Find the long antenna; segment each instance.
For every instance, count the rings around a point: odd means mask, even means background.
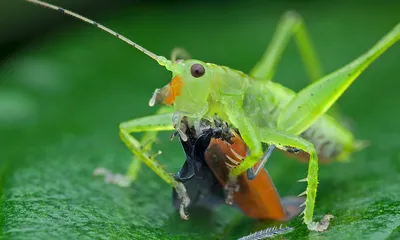
[[[160,56],[158,56],[141,46],[120,34],[92,20],[73,12],[54,5],[37,0],[27,0],[25,1],[29,2],[48,8],[52,9],[71,16],[95,26],[96,27],[101,29],[106,32],[123,41],[134,47],[155,60],[161,64],[164,65],[165,61],[167,61],[164,57]]]

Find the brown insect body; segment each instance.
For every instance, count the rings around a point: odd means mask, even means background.
[[[184,166],[175,177],[178,181],[182,181],[188,189],[189,197],[196,199],[194,204],[204,205],[204,200],[209,199],[209,205],[216,203],[216,197],[222,200],[219,204],[225,201],[220,194],[220,190],[215,185],[215,181],[219,182],[220,186],[226,186],[229,176],[229,171],[242,161],[236,154],[244,157],[246,154],[246,146],[240,135],[231,129],[217,125],[218,127],[204,130],[203,133],[196,137],[195,133],[189,129],[187,132],[189,139],[185,142],[181,140],[182,145],[185,151],[187,158]],[[234,192],[233,198],[234,204],[240,208],[248,217],[259,219],[271,219],[284,221],[292,218],[298,215],[303,209],[299,206],[304,202],[304,198],[294,197],[286,197],[281,200],[266,170],[263,169],[254,180],[249,180],[245,172],[237,178],[238,191]],[[200,203],[198,196],[203,196]],[[196,185],[198,189],[192,191]],[[214,176],[210,176],[210,171]]]
[[[269,176],[265,170],[262,170],[254,180],[248,180],[247,173],[244,173],[238,177],[237,182],[239,189],[240,190],[234,193],[234,201],[248,217],[262,219],[270,219],[285,220],[286,216],[285,212],[281,204],[279,196]],[[232,144],[221,138],[212,138],[208,147],[205,152],[205,159],[211,170],[222,185],[226,185],[228,181],[229,172],[231,164],[235,164],[229,159],[235,159],[239,164],[241,160],[234,155],[231,150],[232,149],[237,153],[244,157],[246,156],[246,146],[241,138],[236,133],[231,140]]]

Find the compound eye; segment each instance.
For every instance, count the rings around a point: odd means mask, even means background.
[[[205,68],[200,64],[193,64],[191,67],[191,75],[196,78],[198,78],[204,75],[205,73]]]

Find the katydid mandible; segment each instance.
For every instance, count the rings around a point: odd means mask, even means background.
[[[319,230],[319,224],[312,221],[318,181],[318,158],[344,160],[353,152],[362,149],[366,142],[356,140],[351,132],[344,127],[338,120],[327,112],[360,74],[385,51],[400,39],[400,24],[397,25],[371,48],[358,58],[328,75],[322,76],[322,72],[302,18],[294,12],[289,12],[282,17],[271,43],[262,58],[248,74],[227,67],[192,59],[176,60],[177,55],[185,52],[175,50],[171,60],[153,53],[125,37],[85,17],[53,5],[35,0],[25,0],[33,3],[56,10],[79,19],[95,26],[128,43],[156,61],[160,65],[172,72],[172,80],[164,87],[155,91],[148,105],[166,104],[154,115],[131,120],[120,124],[120,137],[135,156],[126,175],[131,182],[135,180],[143,162],[168,184],[175,188],[182,201],[180,214],[186,219],[185,209],[190,201],[182,184],[178,183],[156,160],[149,152],[156,137],[158,131],[177,130],[182,139],[186,138],[180,124],[184,116],[194,128],[199,129],[202,118],[212,120],[216,117],[236,127],[239,131],[249,150],[249,154],[242,163],[231,171],[230,175],[233,179],[245,171],[250,170],[261,160],[264,165],[271,152],[263,153],[262,143],[266,143],[272,148],[276,148],[286,151],[297,149],[307,153],[309,157],[308,175],[303,181],[307,182],[304,216],[304,222],[310,230]],[[292,36],[295,40],[312,83],[297,93],[277,83],[272,81],[277,64],[286,45]],[[136,132],[146,132],[139,141],[130,134]]]

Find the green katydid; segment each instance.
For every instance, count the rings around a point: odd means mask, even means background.
[[[249,150],[249,154],[240,165],[232,170],[230,174],[232,179],[253,167],[261,160],[258,168],[263,167],[270,154],[271,149],[276,148],[286,151],[301,150],[309,155],[308,175],[303,181],[307,182],[304,221],[310,230],[320,230],[320,224],[312,221],[318,181],[318,158],[345,160],[352,152],[362,149],[366,142],[356,140],[351,132],[342,126],[337,119],[326,113],[357,77],[374,61],[391,46],[400,39],[400,24],[397,25],[368,51],[347,65],[323,77],[322,72],[302,19],[298,14],[291,12],[284,15],[280,22],[270,45],[262,58],[248,74],[226,67],[193,59],[176,60],[176,56],[185,52],[175,51],[170,61],[151,52],[123,36],[87,18],[56,6],[35,0],[25,0],[27,1],[65,13],[91,24],[111,34],[138,49],[172,72],[172,80],[164,87],[155,91],[148,105],[166,104],[154,115],[131,120],[120,124],[120,137],[135,156],[128,170],[127,177],[131,183],[135,180],[143,162],[168,184],[175,188],[182,201],[180,213],[186,219],[185,209],[190,201],[182,184],[177,182],[156,160],[149,152],[156,137],[158,131],[177,131],[183,140],[186,137],[180,123],[184,116],[195,129],[200,128],[201,119],[211,120],[216,117],[235,126],[239,131]],[[312,83],[297,93],[271,80],[283,51],[291,37],[295,39]],[[139,141],[130,134],[136,132],[146,132]],[[261,143],[267,143],[271,148],[264,154]]]

